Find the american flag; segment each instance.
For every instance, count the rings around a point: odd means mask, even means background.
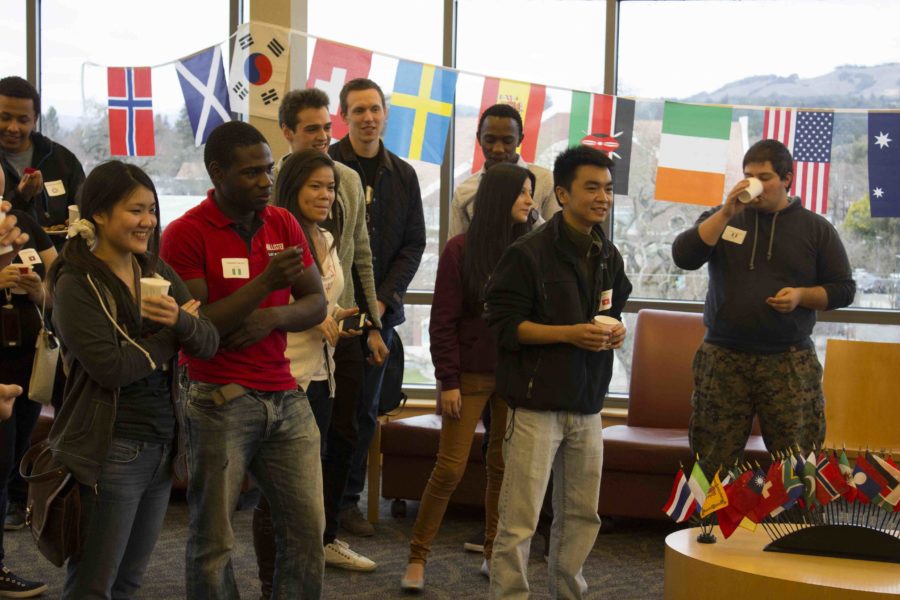
[[[808,111],[789,108],[767,108],[765,112],[763,135],[764,139],[778,139],[792,152],[794,160],[794,180],[792,185],[791,194],[800,196],[806,208],[820,214],[827,213],[827,200],[834,116],[832,111]]]

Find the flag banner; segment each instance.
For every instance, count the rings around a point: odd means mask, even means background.
[[[229,99],[221,48],[217,45],[178,61],[175,65],[194,137],[195,146],[199,147],[206,142],[209,133],[219,125],[231,120]]]
[[[531,163],[535,161],[538,140],[546,95],[546,86],[523,82],[486,77],[483,86],[481,105],[479,115],[492,105],[500,103],[511,105],[519,111],[522,117],[524,129],[524,139],[517,151],[525,162]],[[476,144],[473,158],[472,173],[478,172],[484,164],[484,158],[480,144]]]
[[[332,120],[332,135],[334,139],[340,139],[348,133],[347,124],[340,118],[340,91],[347,82],[353,79],[369,77],[373,53],[372,51],[317,38],[315,44],[306,88],[315,87],[327,93],[330,101],[329,110]]]
[[[155,140],[152,101],[151,67],[111,67],[107,69],[108,93],[108,114],[110,155],[115,156],[155,156]]]
[[[810,111],[800,110],[797,114],[793,153],[794,165],[794,178],[790,194],[800,196],[806,208],[820,214],[826,214],[834,117],[834,113],[830,111]]]
[[[393,90],[390,99],[389,120],[384,137],[385,146],[400,157],[437,164],[442,164],[453,108],[458,72],[432,65],[399,60]]]
[[[693,498],[683,470],[679,469],[678,475],[676,476],[670,496],[663,510],[672,520],[679,523],[684,521],[694,513],[696,509],[696,504]]]
[[[701,513],[701,519],[726,507],[729,502],[717,471],[712,482],[708,488],[707,495],[702,506]]]
[[[794,136],[796,125],[796,120],[797,110],[794,108],[769,108],[767,107],[764,112],[763,139],[774,139],[779,141],[787,147],[789,151],[793,152]]]
[[[900,114],[870,112],[868,116],[868,166],[869,194],[872,217],[900,217]]]
[[[710,206],[721,205],[724,193],[727,152],[733,111],[731,107],[705,106],[679,103],[666,101],[664,109],[656,182],[655,199]]]
[[[698,506],[702,506],[705,500],[709,485],[708,479],[697,461],[695,463],[689,478],[688,485]]]
[[[283,29],[265,24],[253,22],[243,24],[238,28],[228,83],[231,109],[242,114],[264,117],[277,120],[278,108],[288,80],[289,54],[289,37]]]
[[[635,113],[635,100],[600,94],[573,91],[572,96],[569,129],[569,147],[581,144],[596,148],[608,154],[615,164],[613,177],[615,194],[627,195],[628,189],[629,170]]]

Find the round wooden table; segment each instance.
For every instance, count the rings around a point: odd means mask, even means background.
[[[664,599],[669,600],[782,600],[843,600],[900,599],[900,564],[762,551],[770,540],[761,526],[754,532],[739,529],[727,540],[715,529],[719,541],[713,545],[697,543],[698,528],[677,531],[666,537]]]

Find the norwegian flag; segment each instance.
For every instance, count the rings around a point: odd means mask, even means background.
[[[790,108],[767,108],[764,115],[763,138],[780,140],[794,156],[794,178],[790,194],[800,196],[806,208],[820,214],[826,214],[834,118],[834,113],[830,111],[809,111]]]
[[[110,67],[108,71],[108,113],[110,152],[112,156],[155,156],[154,122],[152,104],[151,69],[147,67]]]

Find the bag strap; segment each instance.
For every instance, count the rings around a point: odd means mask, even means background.
[[[118,332],[132,345],[144,354],[148,361],[152,370],[156,370],[157,366],[153,360],[149,352],[132,339],[119,325],[109,312],[96,285],[90,275],[88,273],[86,277],[96,295],[102,310]]]
[[[24,455],[19,468],[20,474],[25,481],[31,483],[35,483],[54,479],[68,472],[62,465],[41,473],[29,473],[42,455],[51,451],[48,440],[45,440],[31,447]]]

